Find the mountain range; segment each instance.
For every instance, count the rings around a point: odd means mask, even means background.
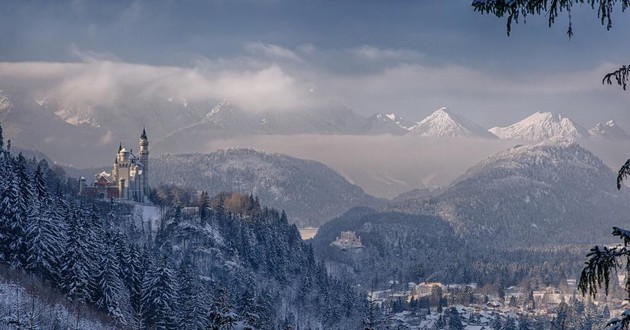
[[[342,105],[331,103],[321,106],[285,111],[254,112],[240,107],[227,99],[215,105],[170,97],[140,96],[131,100],[98,104],[68,104],[51,97],[37,100],[31,98],[24,92],[0,91],[0,119],[7,138],[17,142],[26,149],[41,149],[45,146],[47,154],[60,162],[81,167],[97,166],[105,161],[106,148],[121,141],[135,140],[140,129],[145,126],[151,134],[152,151],[157,152],[192,152],[207,151],[207,141],[254,135],[292,135],[299,134],[332,135],[387,135],[429,138],[461,138],[510,139],[526,141],[539,141],[558,136],[577,139],[595,136],[603,138],[626,139],[630,136],[612,121],[598,125],[589,131],[567,118],[550,112],[538,112],[527,118],[507,127],[495,127],[487,130],[465,117],[444,108],[438,109],[422,120],[414,123],[406,120],[393,113],[379,113],[366,117]]]

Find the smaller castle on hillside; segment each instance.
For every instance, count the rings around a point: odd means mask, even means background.
[[[145,128],[143,130],[139,142],[139,157],[133,154],[132,150],[126,150],[120,143],[111,174],[106,171],[96,174],[94,182],[87,186],[85,177],[80,179],[79,196],[98,199],[114,199],[129,200],[143,203],[148,200],[149,192],[149,143]]]
[[[342,231],[335,241],[329,245],[337,247],[343,250],[352,249],[360,249],[364,247],[359,237],[357,237],[354,231]]]

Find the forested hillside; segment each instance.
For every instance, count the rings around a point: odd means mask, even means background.
[[[413,215],[396,212],[380,212],[367,208],[355,208],[338,218],[332,220],[321,227],[313,242],[316,255],[325,261],[333,274],[359,282],[365,287],[373,289],[381,289],[393,280],[403,285],[409,282],[426,281],[439,281],[445,283],[477,283],[480,287],[486,284],[505,287],[527,283],[532,287],[555,285],[562,279],[577,276],[586,247],[572,246],[544,248],[501,249],[492,247],[483,240],[472,242],[459,238],[447,222],[435,216]],[[363,248],[342,250],[332,244],[341,231],[353,231],[361,241]]]
[[[404,201],[396,201],[389,209],[418,214],[433,214],[449,222],[459,237],[468,241],[483,240],[489,245],[504,247],[524,247],[540,245],[579,244],[589,244],[613,241],[610,235],[611,227],[619,225],[630,211],[630,195],[627,190],[617,191],[615,187],[616,174],[592,153],[576,143],[563,140],[552,140],[525,146],[520,145],[492,155],[472,167],[447,189],[436,196],[412,197]]]
[[[92,308],[107,315],[109,327],[131,329],[201,329],[233,326],[268,329],[292,327],[358,328],[367,306],[366,299],[346,283],[328,276],[323,265],[316,262],[311,247],[301,241],[296,226],[288,224],[286,214],[259,206],[254,197],[234,194],[222,195],[211,201],[203,194],[204,199],[197,208],[160,208],[161,222],[152,224],[145,222],[139,205],[79,200],[72,196],[74,181],[68,181],[49,169],[45,161],[27,160],[21,155],[14,156],[2,148],[0,154],[0,261],[16,271],[25,271],[61,293],[79,308]],[[38,324],[37,327],[47,328],[49,324]]]
[[[365,193],[359,186],[352,184],[332,169],[318,162],[300,159],[280,154],[267,153],[249,149],[227,149],[208,154],[177,154],[165,155],[151,160],[151,182],[156,186],[163,184],[173,184],[193,188],[197,190],[207,190],[211,196],[225,191],[253,194],[259,197],[262,204],[285,210],[289,216],[291,223],[296,223],[301,226],[318,226],[355,206],[374,206],[383,205],[383,202]]]

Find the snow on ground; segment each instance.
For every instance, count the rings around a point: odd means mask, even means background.
[[[86,311],[82,308],[75,310],[70,310],[65,306],[55,301],[54,294],[44,293],[45,297],[40,297],[41,292],[32,293],[20,285],[0,279],[0,329],[50,329],[54,328],[61,329],[90,329],[94,330],[105,329],[113,329],[113,327],[106,326],[91,320],[85,315]]]

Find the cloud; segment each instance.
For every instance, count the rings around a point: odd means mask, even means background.
[[[313,101],[309,96],[309,87],[288,74],[278,65],[270,64],[262,68],[253,70],[221,70],[209,66],[202,69],[165,66],[154,66],[93,59],[89,62],[77,63],[52,63],[40,62],[0,63],[0,80],[9,83],[12,87],[29,91],[36,99],[55,98],[63,105],[83,104],[98,105],[105,104],[109,105],[140,97],[173,97],[200,102],[216,102],[227,97],[234,103],[249,111],[285,111],[307,106]]]
[[[300,57],[294,52],[289,49],[273,44],[268,44],[260,42],[255,42],[251,43],[247,43],[245,46],[245,49],[253,54],[262,55],[272,59],[286,59],[294,61],[301,61]]]
[[[389,61],[393,60],[398,61],[418,61],[424,57],[422,53],[416,51],[401,49],[392,49],[380,48],[368,45],[363,45],[363,46],[351,49],[349,51],[357,57],[365,60],[374,61]]]
[[[72,49],[83,62],[71,63],[39,62],[0,62],[0,89],[14,87],[28,91],[37,99],[52,97],[58,99],[61,104],[113,105],[140,97],[158,96],[163,99],[170,97],[196,102],[216,103],[225,98],[247,111],[289,111],[307,107],[317,107],[331,102],[341,103],[365,115],[384,111],[397,113],[410,120],[419,120],[438,107],[447,106],[487,127],[507,125],[535,111],[557,111],[569,116],[595,108],[607,101],[607,115],[624,123],[624,119],[614,115],[628,100],[628,95],[620,92],[611,97],[611,87],[601,86],[601,76],[615,67],[607,62],[587,69],[562,72],[533,72],[528,74],[494,73],[461,65],[432,65],[423,63],[422,54],[404,49],[396,50],[365,46],[352,49],[321,50],[310,44],[298,47],[296,52],[281,46],[259,42],[247,44],[249,54],[227,58],[208,58],[200,55],[188,66],[162,66],[128,63],[116,60],[115,55]],[[358,62],[365,66],[379,67],[377,70],[346,72],[335,67]],[[585,115],[581,119],[594,117]]]

